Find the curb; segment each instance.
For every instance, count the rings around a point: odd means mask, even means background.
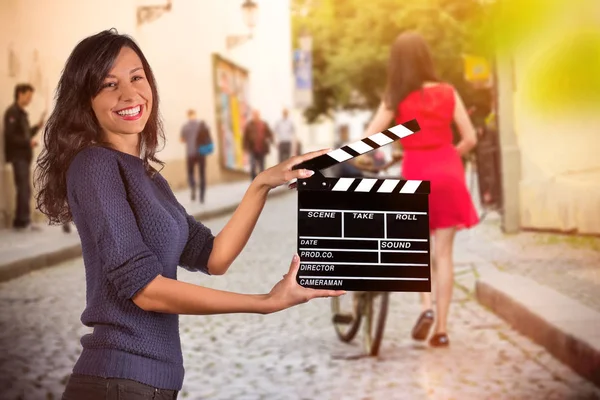
[[[551,289],[522,276],[513,275],[497,271],[491,276],[485,276],[476,281],[475,295],[478,302],[488,308],[511,325],[516,330],[543,347],[556,358],[571,368],[580,375],[600,388],[600,329],[600,313],[585,306]]]
[[[14,279],[33,271],[52,266],[71,259],[79,257],[82,255],[82,250],[80,244],[76,244],[78,245],[66,246],[53,251],[29,257],[26,257],[6,264],[0,265],[0,283]]]
[[[75,245],[68,245],[52,251],[32,256],[23,258],[4,264],[0,264],[0,283],[14,279],[34,271],[54,266],[63,262],[82,256],[82,250],[79,242]],[[196,220],[205,220],[219,217],[234,212],[240,204],[236,203],[223,206],[216,209],[203,211],[191,214]],[[268,198],[282,195],[291,192],[287,189],[276,189],[269,192]]]

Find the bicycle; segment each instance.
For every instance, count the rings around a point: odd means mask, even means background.
[[[356,335],[364,318],[363,331],[363,344],[366,351],[369,356],[377,356],[382,342],[387,316],[389,301],[389,292],[353,292],[353,296],[345,296],[332,298],[331,306],[332,308],[332,321],[338,337],[342,341],[347,343],[352,341]],[[347,299],[351,299],[352,304],[348,310],[343,309],[342,302]],[[378,311],[373,307],[379,305]]]
[[[369,356],[377,356],[382,342],[387,316],[389,301],[389,292],[364,292],[353,292],[352,296],[347,296],[332,298],[331,306],[332,314],[332,321],[338,337],[341,341],[348,343],[352,341],[356,335],[364,318],[363,331],[363,346]],[[361,170],[357,170],[353,172],[354,176],[361,177],[370,177],[377,178],[379,174],[379,170],[374,170],[368,167]],[[389,166],[402,160],[402,154],[396,154],[392,163],[384,165],[374,165],[384,171]],[[337,176],[348,176],[348,171],[339,170]],[[346,299],[351,299],[353,305],[345,306],[342,304]]]

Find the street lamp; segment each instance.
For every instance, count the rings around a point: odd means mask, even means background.
[[[167,0],[165,4],[156,5],[140,6],[137,7],[137,25],[139,26],[153,21],[157,19],[165,13],[171,11],[172,7],[172,0]]]
[[[228,49],[232,49],[238,45],[243,43],[252,38],[252,31],[256,25],[257,20],[258,8],[257,3],[252,0],[245,0],[241,6],[243,19],[245,24],[249,30],[249,34],[245,35],[233,35],[227,36],[226,40]]]
[[[254,1],[250,0],[245,0],[243,4],[242,3],[242,8],[243,16],[245,24],[249,27],[250,31],[255,27],[258,9],[258,5]]]

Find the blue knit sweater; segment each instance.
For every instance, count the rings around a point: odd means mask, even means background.
[[[86,307],[81,318],[83,324],[93,328],[93,333],[81,337],[83,350],[72,372],[79,374],[130,379],[162,389],[181,390],[184,374],[180,340],[178,315],[144,311],[133,303],[132,297],[158,275],[173,279],[177,279],[177,266],[207,273],[207,264],[214,238],[209,229],[190,216],[178,202],[165,179],[158,172],[152,179],[146,172],[140,158],[115,150],[99,147],[90,147],[77,154],[67,172],[68,202],[81,240],[86,278]]]

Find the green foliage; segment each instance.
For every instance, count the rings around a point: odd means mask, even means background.
[[[385,83],[390,46],[399,33],[406,30],[414,30],[420,32],[431,46],[439,76],[444,80],[452,82],[462,93],[466,86],[463,80],[461,55],[465,52],[486,55],[486,42],[476,36],[485,32],[483,21],[486,10],[478,0],[426,0],[407,2],[396,0],[372,0],[368,3],[361,0],[294,0],[293,32],[295,39],[302,30],[308,31],[313,38],[313,64],[314,104],[304,113],[310,123],[322,115],[328,115],[337,108],[375,108],[379,104]]]
[[[390,46],[397,35],[406,30],[419,31],[430,44],[440,78],[453,84],[468,105],[470,101],[469,87],[463,79],[463,54],[486,56],[491,62],[497,54],[504,55],[519,54],[520,59],[531,57],[532,67],[522,86],[528,98],[537,109],[551,114],[560,110],[597,108],[600,101],[600,0],[378,0],[292,0],[294,11],[293,22],[294,38],[303,28],[313,36],[314,82],[314,105],[304,113],[310,123],[338,108],[363,108],[374,109],[379,103],[385,83]],[[534,49],[548,48],[540,58],[522,49],[527,45]],[[558,40],[550,38],[552,32],[558,32],[562,39]]]

